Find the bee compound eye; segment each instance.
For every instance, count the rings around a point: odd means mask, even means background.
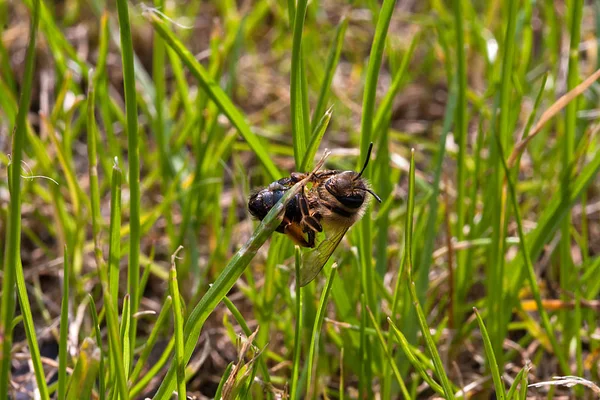
[[[345,206],[349,208],[355,209],[361,207],[364,202],[365,197],[364,193],[360,192],[356,192],[349,195],[345,195],[336,197],[338,201],[344,205]]]

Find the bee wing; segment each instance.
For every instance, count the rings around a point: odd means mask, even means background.
[[[304,286],[311,282],[318,274],[324,266],[334,251],[337,247],[347,231],[349,227],[332,230],[330,229],[327,236],[320,242],[316,248],[307,251],[302,254],[302,264],[300,270],[300,276],[296,278],[300,280],[300,285]]]

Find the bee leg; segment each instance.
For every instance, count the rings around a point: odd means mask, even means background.
[[[291,223],[286,225],[283,229],[283,233],[285,234],[290,238],[297,244],[302,247],[309,247],[311,248],[315,246],[314,233],[313,231],[311,239],[311,233],[307,233],[308,241],[305,237],[304,233],[298,224]]]
[[[312,230],[316,232],[321,232],[324,230],[316,217],[315,216],[319,214],[315,214],[311,215],[309,210],[308,201],[304,193],[304,187],[301,194],[298,197],[298,203],[300,206],[301,213],[303,218],[302,219],[302,223],[307,226]]]

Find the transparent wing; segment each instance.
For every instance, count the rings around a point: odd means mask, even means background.
[[[345,227],[336,230],[326,229],[326,237],[313,249],[305,251],[302,255],[302,262],[300,270],[300,285],[304,286],[311,282],[318,274],[324,266],[334,251],[337,247],[347,231],[349,227]]]

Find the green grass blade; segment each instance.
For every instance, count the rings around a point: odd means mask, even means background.
[[[304,73],[302,51],[302,33],[306,14],[307,0],[297,0],[296,9],[294,15],[293,36],[291,70],[290,85],[290,101],[292,125],[292,136],[293,140],[294,156],[297,167],[301,164],[303,155],[305,154],[307,143],[309,139],[309,127],[304,125],[305,119],[305,113],[309,112],[305,107],[303,98],[305,89],[302,83],[302,76]]]
[[[420,34],[418,33],[414,35],[407,51],[403,57],[400,66],[394,75],[393,81],[377,109],[373,126],[373,137],[372,141],[376,142],[383,129],[385,129],[384,124],[386,120],[386,116],[391,112],[393,102],[404,81],[406,72],[420,38]]]
[[[453,0],[453,4],[454,26],[456,38],[456,46],[457,68],[456,72],[457,88],[457,100],[455,124],[455,138],[458,142],[457,169],[457,182],[458,190],[456,202],[456,212],[457,216],[456,231],[457,238],[459,241],[464,239],[465,212],[464,203],[465,205],[466,183],[467,139],[468,131],[467,102],[467,77],[465,47],[463,21],[464,17],[461,0]]]
[[[309,171],[311,167],[322,139],[326,131],[332,116],[332,107],[330,107],[323,116],[320,120],[313,133],[310,139],[308,147],[305,152],[300,165],[299,171]]]
[[[427,366],[422,363],[415,355],[410,346],[406,338],[400,330],[396,326],[391,320],[391,318],[388,318],[388,322],[389,322],[393,332],[402,350],[413,366],[422,378],[434,391],[440,395],[444,396],[444,389],[432,378],[427,370],[426,371]]]
[[[151,13],[146,13],[146,17],[152,25],[154,29],[177,54],[189,69],[203,89],[237,129],[261,162],[272,179],[278,179],[280,174],[271,157],[261,144],[256,136],[251,130],[242,114],[216,82],[211,79],[206,71],[195,58],[193,54],[188,50],[182,44],[156,15]]]
[[[312,115],[311,130],[312,134],[311,139],[311,143],[316,132],[321,124],[322,117],[321,116],[325,114],[325,109],[329,96],[331,84],[339,61],[345,35],[348,25],[348,18],[344,16],[341,21],[336,30],[335,36],[330,50],[325,68],[325,73],[316,105]],[[304,171],[306,169],[300,169],[300,171]]]
[[[309,351],[307,363],[307,394],[306,398],[310,398],[316,393],[313,389],[312,381],[313,373],[313,366],[315,359],[315,352],[318,352],[318,343],[323,322],[327,307],[327,303],[329,296],[337,270],[337,266],[334,262],[332,266],[331,271],[327,279],[326,285],[322,293],[317,311],[317,316],[315,320],[309,346]]]
[[[300,280],[296,278],[296,286],[295,288],[296,300],[295,304],[296,318],[294,338],[294,350],[292,364],[292,373],[290,389],[291,398],[295,399],[299,398],[300,390],[298,384],[302,345],[303,309],[303,296],[304,290],[300,284]],[[295,267],[296,277],[300,277],[301,261],[301,253],[299,247],[295,246]]]
[[[397,381],[403,396],[407,399],[412,398],[409,394],[403,379],[400,373],[397,365],[392,356],[388,350],[386,341],[382,333],[378,322],[373,314],[370,309],[367,309],[368,313],[381,345],[382,350],[384,353],[392,369],[394,376]]]
[[[16,274],[17,293],[24,324],[26,336],[37,385],[41,400],[49,400],[49,395],[44,370],[42,362],[31,308],[27,294],[27,290],[23,273],[23,269],[19,258]]]
[[[542,303],[540,291],[532,261],[531,256],[527,249],[527,244],[524,232],[516,191],[507,165],[504,156],[504,152],[498,136],[496,139],[505,175],[511,202],[517,225],[517,230],[519,238],[519,244],[525,263],[525,268],[531,292],[536,302],[538,312],[542,321],[542,325],[546,333],[560,365],[562,370],[566,372],[570,370],[564,355],[559,346],[547,313]]]
[[[94,325],[94,334],[95,332],[97,346],[100,350],[100,363],[99,370],[100,368],[99,379],[99,388],[98,390],[99,400],[104,400],[106,397],[106,393],[105,374],[104,363],[106,356],[102,346],[102,336],[100,330],[99,319],[98,317],[94,300],[91,294],[88,294],[89,305],[92,317],[92,321]]]
[[[358,165],[366,159],[368,149],[372,139],[377,84],[384,51],[387,33],[396,1],[392,0],[385,0],[379,14],[370,53],[363,98],[360,138],[360,158]],[[359,249],[362,285],[366,298],[366,304],[377,314],[378,307],[375,297],[376,289],[374,280],[381,278],[373,276],[372,259],[372,244],[371,219],[370,210],[367,210],[360,224],[358,235],[360,244]],[[367,354],[371,353],[369,338],[365,337]],[[366,388],[370,393],[371,383],[366,381]],[[367,178],[371,176],[368,168],[364,174]],[[366,315],[362,319],[367,323]]]
[[[173,300],[173,311],[175,336],[175,366],[177,370],[177,390],[179,398],[184,399],[186,398],[186,391],[185,370],[186,362],[184,358],[184,350],[183,321],[181,299],[178,286],[176,265],[175,261],[177,252],[183,247],[179,247],[177,251],[172,255],[169,279],[169,287],[171,296]]]
[[[0,340],[2,348],[0,363],[0,400],[6,399],[8,395],[10,375],[10,367],[12,343],[12,322],[15,311],[15,277],[18,273],[20,261],[21,235],[21,163],[23,159],[23,154],[27,124],[27,120],[32,92],[35,62],[36,44],[36,38],[39,21],[39,12],[40,4],[39,0],[35,0],[31,20],[29,32],[29,40],[25,60],[25,65],[18,111],[12,142],[12,163],[9,173],[10,202],[6,232],[2,292],[0,308]]]
[[[233,286],[237,280],[242,274],[258,250],[270,236],[280,224],[280,219],[289,200],[297,194],[305,183],[301,181],[288,190],[284,196],[275,204],[246,244],[238,251],[200,301],[194,308],[185,324],[184,335],[186,339],[185,348],[185,362],[189,360],[197,343],[203,324],[214,309]],[[169,399],[175,386],[175,368],[172,364],[155,397],[156,400],[161,399],[165,400]]]
[[[515,378],[513,383],[509,389],[509,390],[506,397],[508,400],[511,400],[516,397],[517,393],[517,388],[521,385],[523,384],[523,379],[527,380],[526,379],[529,369],[528,365],[525,365],[519,372]],[[527,384],[525,384],[526,388]]]
[[[117,5],[120,33],[121,55],[123,67],[123,80],[125,96],[126,122],[126,129],[128,140],[128,156],[129,174],[128,178],[130,195],[129,216],[130,235],[129,240],[128,285],[128,292],[131,296],[130,313],[129,340],[131,346],[135,344],[137,321],[133,316],[137,312],[141,296],[139,292],[140,266],[139,262],[141,233],[140,228],[141,197],[140,184],[140,164],[137,99],[135,87],[136,83],[134,67],[134,54],[129,15],[128,4],[127,0],[117,0]]]
[[[384,0],[380,13],[378,18],[367,69],[367,73],[363,99],[363,112],[361,120],[360,156],[359,165],[366,158],[368,147],[372,140],[373,127],[377,84],[382,61],[388,28],[390,23],[396,1],[394,0]]]
[[[145,343],[141,353],[130,376],[130,382],[136,382],[143,367],[156,343],[159,334],[159,330],[164,328],[165,324],[169,322],[170,309],[172,305],[172,297],[167,295],[160,312]]]
[[[502,400],[506,399],[506,395],[504,383],[503,383],[498,363],[496,362],[495,353],[486,328],[481,316],[475,307],[473,308],[481,333],[486,356],[494,384],[495,390],[495,395],[498,400]]]
[[[95,93],[94,82],[91,69],[88,75],[89,86],[88,87],[87,112],[87,133],[88,155],[88,171],[90,182],[90,197],[91,203],[92,227],[95,259],[99,270],[105,268],[105,262],[103,258],[100,240],[100,228],[101,222],[99,185],[98,178],[96,129],[95,110]]]
[[[91,338],[86,337],[81,346],[78,359],[71,377],[66,399],[69,400],[79,400],[92,398],[92,391],[96,377],[98,374],[100,363],[100,351]]]
[[[63,260],[63,296],[61,302],[60,332],[59,347],[58,385],[58,398],[61,399],[65,397],[67,385],[67,358],[68,336],[69,291],[70,271],[69,265],[70,261],[68,252],[65,245]]]
[[[454,399],[454,394],[440,357],[435,343],[431,335],[429,327],[419,301],[412,278],[412,229],[414,213],[415,171],[414,149],[411,154],[409,177],[409,183],[407,213],[405,232],[406,237],[405,252],[407,260],[407,274],[408,278],[407,283],[411,299],[415,308],[420,328],[434,365],[436,373],[441,383],[446,399]],[[400,279],[404,275],[400,273]]]
[[[129,294],[126,294],[123,299],[123,307],[121,315],[120,332],[120,338],[122,346],[124,370],[125,374],[125,379],[127,379],[129,375],[130,370],[130,366],[132,358],[132,350],[133,346],[130,341],[131,319],[127,317],[131,315],[131,298]]]
[[[233,366],[233,362],[232,362],[227,365],[227,366],[224,371],[214,396],[215,399],[221,399],[222,397],[222,393],[223,387],[225,383],[228,379],[230,375]]]
[[[129,399],[127,387],[127,382],[124,364],[124,355],[121,344],[121,340],[119,334],[119,327],[118,316],[115,310],[114,304],[107,287],[104,285],[104,308],[106,315],[106,322],[109,336],[110,366],[115,370],[116,382],[116,386],[113,390],[119,394],[121,400],[125,399]],[[123,317],[127,320],[127,315]]]
[[[121,240],[120,232],[121,224],[121,189],[122,173],[115,161],[113,168],[111,182],[110,224],[109,229],[109,243],[108,266],[108,276],[106,284],[108,285],[110,295],[112,299],[118,299],[119,287],[120,256],[121,252],[120,248]]]
[[[573,266],[571,236],[572,222],[571,211],[569,208],[561,225],[561,235],[559,247],[560,261],[560,287],[563,292],[561,298],[566,301],[571,299],[570,295],[566,294],[576,292],[577,281],[576,276],[573,272]],[[561,167],[562,179],[562,194],[564,199],[568,199],[569,195],[571,176],[571,165],[574,158],[576,139],[578,98],[566,105],[565,114],[565,129],[562,146],[562,163]],[[568,7],[570,18],[570,35],[569,60],[567,78],[567,90],[571,90],[579,84],[579,50],[581,35],[581,24],[584,0],[571,0]],[[574,330],[579,329],[573,322],[573,314],[569,312],[562,312],[560,316],[564,328],[563,343],[563,353],[570,352],[571,341],[576,334]],[[577,347],[582,343],[578,342]]]
[[[173,349],[175,343],[174,338],[171,338],[164,350],[160,358],[157,362],[153,364],[151,368],[142,376],[131,390],[130,394],[130,398],[137,398],[141,392],[147,388],[150,383],[163,369],[166,364],[171,360],[171,356]]]

